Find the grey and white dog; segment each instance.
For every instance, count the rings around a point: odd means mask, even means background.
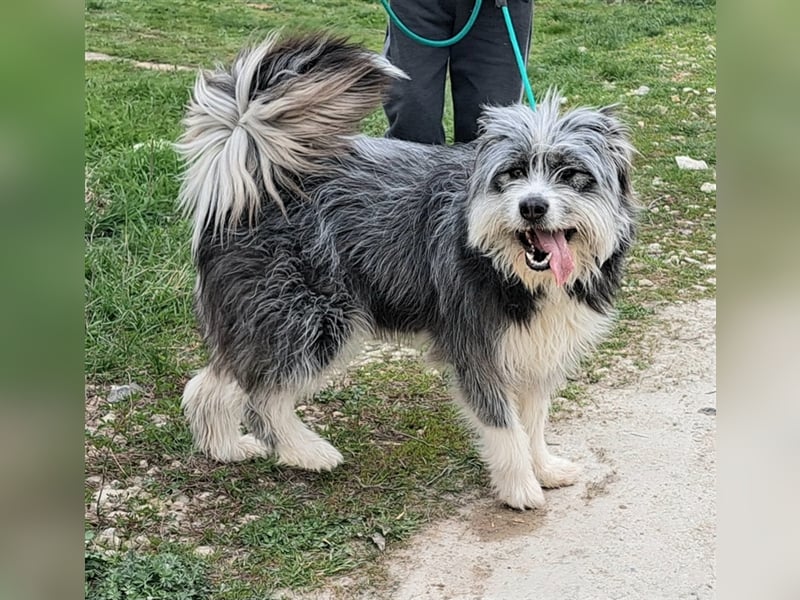
[[[610,109],[578,109],[561,114],[559,95],[550,92],[534,112],[523,105],[485,108],[478,140],[452,148],[357,136],[358,122],[376,108],[392,79],[405,76],[381,57],[339,38],[319,34],[285,38],[272,36],[260,45],[243,50],[229,69],[201,72],[195,85],[178,149],[187,163],[180,201],[193,221],[193,257],[197,270],[196,307],[211,363],[187,383],[182,403],[197,447],[212,458],[226,462],[274,453],[279,463],[311,470],[330,470],[342,462],[342,454],[301,422],[293,407],[319,390],[330,370],[345,363],[365,337],[380,335],[420,336],[430,344],[430,357],[451,370],[456,399],[474,424],[498,499],[517,509],[544,506],[543,487],[567,486],[577,479],[579,467],[548,452],[544,435],[551,395],[609,328],[626,253],[632,242],[636,209],[629,177],[633,149],[627,131]]]

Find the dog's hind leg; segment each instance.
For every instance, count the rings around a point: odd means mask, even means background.
[[[550,391],[542,386],[531,386],[518,396],[519,403],[520,418],[529,437],[533,461],[533,469],[542,486],[549,488],[563,487],[575,483],[581,472],[580,466],[568,460],[552,455],[548,449],[545,441],[544,432],[547,421],[550,404]]]
[[[272,444],[278,463],[313,471],[328,471],[339,465],[343,459],[342,455],[328,442],[307,427],[295,413],[295,402],[305,394],[288,392],[272,392],[254,393],[245,410],[246,423],[253,434],[265,443]]]
[[[195,446],[203,453],[219,462],[234,462],[268,455],[270,448],[252,434],[243,435],[240,428],[247,399],[247,395],[234,379],[211,368],[207,367],[194,376],[185,386],[182,402],[182,407],[187,418],[193,437]]]

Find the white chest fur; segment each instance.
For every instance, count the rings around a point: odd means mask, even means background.
[[[601,315],[583,303],[571,298],[561,289],[553,289],[546,298],[540,299],[535,313],[527,323],[512,326],[504,335],[498,348],[501,362],[512,377],[539,380],[561,380],[577,368],[582,358],[595,347],[609,331],[613,320],[611,316]]]

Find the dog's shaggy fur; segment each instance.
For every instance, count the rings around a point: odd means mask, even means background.
[[[606,332],[612,319],[612,299],[620,283],[624,258],[633,238],[635,210],[629,175],[633,151],[627,131],[610,110],[577,109],[561,115],[559,95],[550,92],[535,112],[524,106],[486,107],[477,141],[452,148],[356,136],[358,121],[376,107],[392,78],[405,76],[379,56],[331,36],[316,35],[282,39],[274,36],[240,54],[230,69],[199,74],[178,147],[187,164],[180,202],[193,220],[193,256],[197,270],[196,307],[211,363],[187,384],[183,404],[197,447],[216,460],[233,461],[274,453],[280,463],[312,470],[331,470],[343,460],[339,452],[300,421],[293,406],[318,390],[329,370],[344,363],[366,335],[421,335],[430,342],[432,359],[451,368],[456,398],[479,432],[482,452],[500,501],[519,509],[544,505],[542,488],[573,484],[580,470],[572,462],[550,455],[543,436],[551,395]]]

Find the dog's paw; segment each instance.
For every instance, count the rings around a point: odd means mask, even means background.
[[[536,475],[543,488],[555,488],[567,486],[574,484],[579,477],[582,471],[581,466],[568,460],[554,456],[549,456],[543,465],[534,469]]]
[[[523,510],[533,508],[543,508],[546,502],[543,491],[541,486],[534,476],[530,476],[519,480],[513,484],[505,486],[502,482],[495,485],[497,492],[498,499],[509,507],[519,510]]]
[[[329,471],[343,462],[343,457],[340,452],[325,440],[318,438],[303,445],[293,446],[281,444],[276,447],[276,451],[279,464],[290,466],[312,471]]]
[[[244,461],[252,458],[265,457],[269,455],[270,451],[267,446],[252,434],[247,434],[239,437],[235,442],[231,443],[222,444],[208,451],[209,456],[215,460],[223,463],[238,462]]]

